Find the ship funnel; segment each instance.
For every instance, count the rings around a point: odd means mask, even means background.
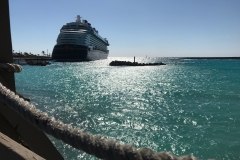
[[[76,22],[81,22],[81,18],[80,15],[77,15],[77,19]]]

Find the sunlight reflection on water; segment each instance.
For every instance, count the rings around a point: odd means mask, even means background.
[[[111,58],[99,61],[78,63],[54,63],[48,67],[30,66],[24,66],[22,73],[16,75],[17,91],[30,98],[32,103],[42,110],[53,116],[57,119],[94,134],[100,134],[109,139],[113,138],[121,142],[133,144],[137,148],[147,147],[157,151],[170,151],[177,155],[190,154],[192,153],[199,158],[219,158],[230,157],[235,158],[240,155],[237,152],[240,146],[240,142],[237,137],[240,129],[240,121],[238,117],[239,110],[240,86],[239,81],[234,81],[234,79],[239,78],[239,62],[232,66],[231,72],[222,68],[224,61],[206,61],[200,64],[197,60],[185,60],[150,58],[146,59],[144,58],[136,57],[136,61],[141,62],[163,62],[168,64],[165,66],[125,67],[112,67],[108,65],[111,60],[120,60],[133,61],[133,58]],[[51,138],[58,150],[64,155],[65,159],[91,159],[89,155],[76,150],[61,142]],[[233,137],[226,140],[226,137]]]

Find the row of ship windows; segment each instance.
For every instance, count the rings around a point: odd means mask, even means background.
[[[86,41],[86,39],[81,39],[83,38],[79,39],[81,38],[77,39],[70,39],[66,38],[62,38],[58,40],[63,41],[61,40],[70,41]]]
[[[80,36],[66,35],[62,35],[58,37],[61,38],[86,38],[84,36]]]
[[[99,41],[94,39],[90,39],[91,44],[92,43],[95,43],[101,45],[105,45],[103,43]],[[62,36],[60,40],[67,40],[72,41],[77,39],[64,38]],[[80,39],[80,37],[76,40],[87,40],[83,37],[81,37]]]
[[[102,48],[106,48],[106,46],[100,43],[96,43],[90,42],[90,45],[95,46],[100,46]]]
[[[107,50],[106,46],[97,46],[92,44],[93,47],[94,45],[93,49],[99,49],[97,50],[107,51]],[[60,43],[65,44],[63,43],[77,44],[75,40],[75,42],[71,41],[69,41],[61,40]]]
[[[92,44],[96,44],[100,46],[105,46],[103,43],[95,39],[92,39],[91,37],[90,42]]]
[[[85,41],[81,38],[82,39],[79,38],[76,42],[76,39],[74,39],[62,38],[61,40],[60,38],[58,42],[65,43],[74,43],[78,42],[79,44],[79,42],[84,44],[86,42],[86,38]],[[105,45],[101,42],[99,42],[99,41],[95,39],[91,39],[90,41],[90,45],[95,46],[99,46],[99,47],[107,49],[105,48],[107,48],[106,45]]]
[[[60,39],[57,41],[76,41],[76,39]]]
[[[91,46],[96,46],[93,48],[103,50],[105,50],[103,51],[107,50],[106,44],[105,46],[103,43],[96,39],[92,38],[90,37],[92,36],[88,36],[86,37],[91,40],[89,40]]]
[[[62,42],[64,41],[65,42],[86,42],[84,40],[80,40],[72,39],[60,39],[57,41]]]
[[[82,45],[87,44],[85,42],[81,42],[73,41],[69,41],[61,40],[63,41],[59,41],[58,43],[62,43],[62,44],[66,43],[75,44],[84,44]]]
[[[106,49],[106,46],[97,45],[93,44],[89,44],[92,46],[98,46],[98,47]]]
[[[90,43],[94,44],[98,44],[99,45],[104,46],[104,44],[98,41],[91,41],[90,39]]]
[[[82,26],[70,25],[72,26],[65,26],[61,28],[64,29],[77,29],[75,28],[82,29],[86,29],[86,27]]]

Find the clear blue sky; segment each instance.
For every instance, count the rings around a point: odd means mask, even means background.
[[[101,36],[108,39],[109,43],[110,57],[120,57],[131,56],[144,57],[148,54],[148,57],[166,57],[205,56],[240,56],[240,0],[9,0],[10,10],[11,29],[13,49],[18,52],[30,52],[34,54],[39,54],[43,51],[51,53],[54,46],[61,27],[66,23],[75,21],[75,17],[79,15],[85,19],[96,28]]]

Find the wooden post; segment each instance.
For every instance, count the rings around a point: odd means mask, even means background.
[[[46,135],[41,131],[31,124],[10,107],[1,101],[0,102],[0,132],[1,132],[10,138],[19,143],[21,138],[28,146],[30,150],[31,150],[42,157],[46,159],[64,159],[61,155],[53,145]],[[10,25],[9,8],[9,4],[8,0],[0,0],[0,12],[1,10],[0,19],[1,24],[0,27],[0,63],[13,63],[12,48],[11,38]],[[0,82],[5,86],[11,90],[15,92],[15,87],[14,72],[0,72]]]
[[[135,62],[135,55],[134,57],[134,64]]]
[[[10,28],[9,15],[8,0],[1,0],[0,3],[0,11],[1,9],[0,20],[1,23],[0,28],[0,46],[1,50],[0,57],[0,63],[13,63],[12,50],[11,39]],[[13,91],[15,91],[15,84],[14,77],[14,73],[10,73],[6,72],[8,73],[0,73],[0,75],[4,81],[8,82],[8,87]]]

